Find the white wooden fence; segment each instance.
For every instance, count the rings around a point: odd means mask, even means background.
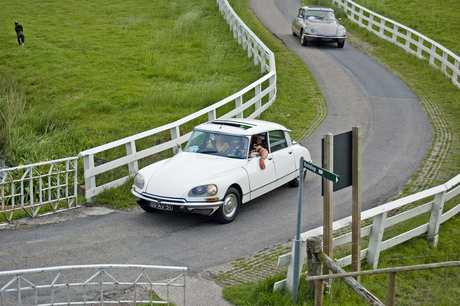
[[[442,223],[453,217],[460,212],[460,203],[452,205],[454,207],[443,213],[445,203],[460,194],[460,174],[443,184],[391,202],[384,204],[361,213],[361,221],[372,219],[372,224],[361,228],[361,238],[369,236],[369,243],[368,248],[361,250],[361,258],[365,258],[368,263],[375,269],[377,268],[380,252],[388,249],[420,235],[426,235],[428,241],[430,246],[436,247],[439,235],[439,228]],[[386,229],[426,213],[430,214],[430,221],[415,228],[383,241],[383,236]],[[293,254],[289,253],[279,257],[278,265],[281,266],[289,265],[288,272],[288,281],[284,280],[275,283],[274,290],[280,290],[290,285],[293,275]],[[306,249],[306,241],[308,237],[322,235],[323,231],[323,226],[301,233],[302,249]],[[343,246],[351,243],[352,239],[352,233],[348,232],[333,239],[333,247]],[[333,231],[338,231],[342,229],[350,227],[352,221],[351,216],[334,222],[333,225]],[[343,267],[351,264],[351,255],[337,260],[338,264]],[[306,252],[301,252],[301,263],[305,260]],[[422,205],[415,205],[419,201],[426,201],[430,200]],[[412,205],[416,207],[408,209]],[[390,211],[392,215],[388,216]]]
[[[180,128],[193,120],[199,119],[204,122],[216,119],[216,111],[222,107],[234,103],[234,109],[219,118],[225,119],[233,117],[242,118],[243,112],[251,107],[255,109],[247,118],[256,118],[273,103],[276,97],[276,70],[274,54],[265,45],[244,23],[236,14],[226,0],[217,0],[218,9],[223,15],[234,34],[234,38],[242,45],[243,49],[248,51],[248,58],[254,57],[254,65],[260,64],[262,73],[267,72],[263,77],[236,93],[208,107],[169,124],[135,135],[84,151],[80,152],[78,156],[83,158],[84,164],[85,196],[88,201],[105,189],[122,185],[138,171],[138,164],[139,160],[170,149],[176,152],[179,145],[187,141],[191,135],[191,131],[184,131]],[[170,140],[142,150],[138,151],[135,144],[150,136],[170,130]],[[120,147],[125,147],[126,155],[99,165],[95,164],[95,157],[99,154]],[[128,166],[128,174],[124,176],[102,184],[97,184],[97,176],[113,170],[122,166]],[[248,100],[244,100],[244,96],[251,96]],[[202,117],[207,114],[207,119]]]
[[[440,69],[450,78],[453,84],[460,88],[459,78],[460,72],[459,67],[460,57],[438,43],[416,31],[404,25],[376,13],[350,0],[332,0],[334,3],[345,11],[349,19],[372,32],[378,36],[387,40],[402,48],[406,51],[422,59],[428,60],[431,65]]]
[[[189,139],[192,130],[185,131],[184,125],[191,122],[204,122],[217,119],[218,110],[229,105],[231,110],[218,118],[243,117],[243,112],[250,113],[247,118],[256,118],[264,111],[269,108],[276,98],[276,68],[274,54],[244,23],[237,15],[226,0],[217,0],[217,6],[225,19],[238,42],[247,53],[248,57],[254,59],[254,65],[260,65],[263,76],[258,80],[236,93],[210,106],[174,122],[119,140],[80,152],[77,157],[72,157],[64,159],[11,168],[0,168],[0,176],[1,212],[8,222],[12,221],[14,211],[24,210],[32,217],[36,216],[44,204],[50,204],[53,211],[57,211],[62,201],[67,200],[67,208],[77,207],[77,160],[82,157],[84,165],[85,197],[87,202],[105,189],[120,186],[139,170],[138,161],[156,154],[172,150],[176,153],[178,147]],[[146,142],[153,137],[161,134],[164,139],[164,132],[169,133],[168,140],[141,150],[139,143]],[[62,172],[54,169],[63,161],[67,162],[67,181],[71,171],[73,181],[68,185],[64,185]],[[99,155],[117,155],[114,159],[102,161]],[[108,173],[101,184],[97,181],[97,177]],[[21,171],[25,171],[28,176],[23,178]],[[45,167],[49,167],[45,174],[41,173]],[[28,194],[37,195],[31,198]],[[64,186],[68,187],[64,193]]]

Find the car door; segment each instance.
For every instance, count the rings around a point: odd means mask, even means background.
[[[274,189],[277,187],[276,180],[275,166],[273,160],[272,155],[269,153],[268,157],[265,160],[265,168],[263,171],[260,167],[260,157],[250,157],[248,163],[245,167],[249,177],[250,186],[251,194],[251,200]],[[260,136],[264,136],[266,140],[267,136],[266,133],[258,135]],[[264,147],[268,150],[265,144]]]
[[[269,148],[272,158],[274,165],[277,184],[277,188],[293,179],[297,176],[296,165],[292,148],[290,146],[290,142],[286,137],[286,133],[281,130],[275,130],[269,132]]]
[[[296,18],[294,19],[293,23],[293,27],[297,35],[300,35],[300,30],[302,26],[302,23],[303,15],[305,12],[305,10],[301,8],[300,10],[299,8],[299,12]]]

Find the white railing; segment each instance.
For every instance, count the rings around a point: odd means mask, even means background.
[[[276,69],[274,55],[244,23],[236,14],[226,0],[216,0],[219,10],[227,21],[234,36],[242,46],[244,50],[248,50],[248,58],[254,57],[254,65],[260,64],[262,73],[268,72],[263,77],[236,93],[212,105],[179,120],[151,130],[100,146],[80,152],[78,156],[83,158],[84,165],[85,195],[87,201],[104,190],[122,185],[132,177],[138,170],[138,161],[166,151],[172,149],[176,153],[178,147],[189,139],[192,130],[183,131],[185,124],[198,121],[204,122],[216,119],[217,109],[234,103],[234,109],[218,118],[243,117],[243,112],[251,107],[255,110],[247,118],[256,118],[273,103],[276,97]],[[159,135],[169,131],[168,140],[160,144],[140,150],[138,144],[155,135]],[[98,184],[96,177],[119,168],[123,166],[125,175],[112,179],[108,182]],[[112,150],[118,150],[124,153],[118,153],[118,157],[102,164],[96,164],[97,154],[107,155]]]
[[[171,291],[175,289],[183,298],[183,306],[186,302],[185,293],[187,267],[181,267],[144,265],[123,265],[119,264],[111,265],[99,265],[62,266],[8,271],[0,271],[0,306],[23,305],[46,306],[57,305],[137,305],[146,303],[142,305],[170,305]],[[166,300],[159,301],[155,294],[160,290],[165,291]],[[162,278],[163,281],[154,281]]]
[[[416,31],[410,28],[374,12],[350,0],[331,0],[337,5],[345,11],[349,19],[372,32],[378,36],[387,40],[402,48],[406,51],[422,59],[428,60],[431,65],[442,70],[451,80],[453,84],[460,88],[459,78],[460,72],[459,65],[460,61],[460,57],[438,43]]]
[[[183,131],[192,123],[201,123],[217,119],[218,110],[222,113],[224,108],[228,111],[218,118],[243,117],[243,112],[250,113],[247,118],[256,118],[264,111],[269,108],[276,98],[276,68],[274,54],[244,23],[236,14],[226,0],[217,0],[217,6],[229,25],[234,37],[243,48],[248,51],[248,57],[254,59],[254,65],[260,65],[263,77],[236,93],[212,105],[179,120],[145,132],[90,149],[81,152],[75,157],[13,168],[0,169],[2,203],[0,212],[5,216],[8,222],[12,221],[14,212],[20,209],[25,210],[29,216],[35,217],[44,205],[49,204],[52,211],[61,211],[63,201],[67,201],[67,208],[77,207],[77,161],[78,157],[83,157],[85,199],[89,201],[105,189],[119,186],[123,184],[139,170],[138,161],[162,153],[166,155],[171,148],[175,154],[179,145],[187,141],[191,134],[191,130]],[[63,183],[63,173],[53,168],[62,162],[66,162],[68,167],[66,181],[71,177],[73,182]],[[103,183],[97,183],[96,176],[101,176],[111,173],[102,179]],[[152,139],[154,143],[161,142],[155,146],[144,145]],[[21,171],[25,169],[26,174],[16,175],[12,171]],[[116,156],[113,158],[103,158],[97,155],[108,156]],[[47,166],[50,169],[41,174]],[[167,141],[161,141],[157,138],[168,139]],[[232,110],[228,112],[229,106]]]
[[[445,203],[460,194],[460,174],[455,177],[444,184],[393,201],[368,210],[361,213],[361,221],[372,219],[372,224],[361,228],[361,238],[369,236],[369,243],[368,248],[361,250],[360,255],[375,269],[377,268],[380,252],[400,244],[415,237],[426,234],[430,246],[436,247],[439,235],[439,228],[442,223],[453,217],[460,212],[460,204],[453,204],[454,207],[443,213]],[[430,218],[429,222],[391,238],[384,240],[382,239],[386,229],[426,213],[430,213]],[[352,232],[348,232],[333,239],[333,247],[337,247],[351,244],[352,239]],[[291,268],[293,260],[293,254],[289,253],[279,257],[278,264],[280,266],[289,265],[288,272],[288,278],[292,277],[293,273]],[[308,237],[323,235],[323,227],[319,227],[300,234],[303,244],[302,248],[306,248],[306,241]],[[337,221],[333,222],[333,231],[339,231],[351,226],[352,221],[351,216]],[[351,264],[351,255],[337,260],[339,266],[347,266]],[[275,290],[283,289],[286,284],[286,279],[275,284]],[[434,199],[422,205],[416,205],[415,203],[431,198],[434,197]],[[301,263],[305,258],[305,252],[301,252]],[[388,216],[389,211],[394,215]],[[416,207],[408,209],[411,205]]]
[[[9,223],[11,222],[15,211],[25,211],[30,217],[34,217],[40,212],[63,210],[77,207],[77,165],[78,157],[73,157],[21,166],[0,169],[1,212]]]

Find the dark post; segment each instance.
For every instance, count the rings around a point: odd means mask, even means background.
[[[352,128],[352,272],[359,272],[361,269],[361,260],[360,256],[361,248],[361,127],[357,126]],[[356,276],[356,280],[360,283],[360,276]]]
[[[323,195],[323,251],[327,256],[332,257],[332,249],[333,227],[333,182],[323,178],[323,188],[324,186]],[[333,135],[330,133],[326,133],[324,137],[323,164],[323,168],[333,173]],[[325,266],[323,266],[323,274],[329,274],[329,269]]]

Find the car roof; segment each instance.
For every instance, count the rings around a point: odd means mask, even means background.
[[[329,11],[333,12],[335,11],[331,8],[322,6],[305,6],[301,8],[311,10],[316,10]]]
[[[211,132],[218,132],[227,134],[242,135],[252,135],[261,133],[273,130],[281,130],[290,132],[290,130],[279,124],[271,122],[260,120],[255,119],[233,118],[228,119],[219,119],[204,123],[199,125],[195,127],[195,129],[208,131]]]

